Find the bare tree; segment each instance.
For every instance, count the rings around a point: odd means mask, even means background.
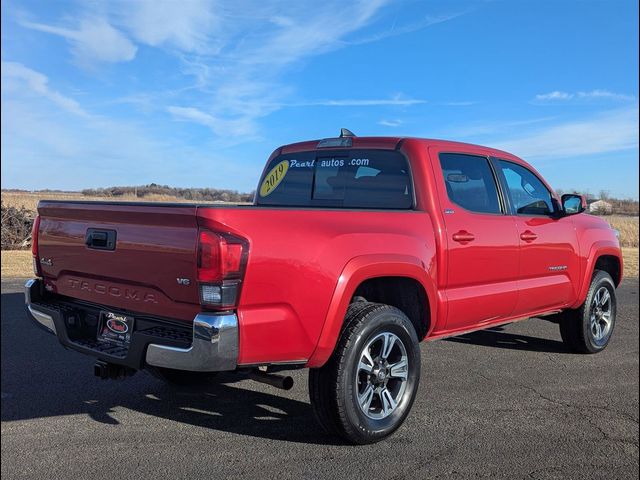
[[[599,195],[600,199],[605,200],[609,200],[611,197],[610,192],[607,190],[600,190]]]

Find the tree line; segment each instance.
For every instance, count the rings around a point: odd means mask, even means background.
[[[127,196],[132,196],[143,199],[144,197],[152,195],[162,195],[171,196],[182,199],[198,201],[244,202],[253,202],[254,192],[245,193],[234,190],[209,188],[185,188],[173,187],[151,183],[151,184],[139,186],[116,186],[103,188],[87,189],[82,190],[82,194],[86,196],[114,197]]]

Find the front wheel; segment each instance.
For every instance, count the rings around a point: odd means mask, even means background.
[[[579,353],[597,353],[605,349],[609,342],[613,333],[615,325],[617,305],[615,288],[615,284],[608,273],[599,270],[594,273],[585,302],[579,309],[563,312],[560,321],[560,330],[563,341],[572,350]]]
[[[399,310],[391,306],[364,302],[358,302],[351,305],[345,319],[345,325],[333,355],[322,368],[309,370],[309,384],[311,401],[316,418],[327,432],[338,435],[353,443],[360,444],[374,443],[393,433],[405,420],[412,406],[418,387],[420,375],[420,351],[416,332],[409,319]]]

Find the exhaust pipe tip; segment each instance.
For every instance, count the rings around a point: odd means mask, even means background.
[[[284,376],[275,374],[271,374],[258,370],[253,370],[249,372],[248,377],[253,380],[262,383],[264,383],[283,390],[290,390],[294,384],[294,379],[290,376]]]
[[[294,382],[293,378],[290,376],[285,376],[282,382],[283,388],[285,390],[289,390],[293,388]]]

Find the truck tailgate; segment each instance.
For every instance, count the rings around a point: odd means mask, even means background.
[[[38,210],[40,217],[38,256],[46,288],[59,294],[119,309],[191,321],[200,307],[196,279],[197,207],[193,205],[165,204],[41,201]],[[113,240],[113,245],[106,245],[104,239]]]

